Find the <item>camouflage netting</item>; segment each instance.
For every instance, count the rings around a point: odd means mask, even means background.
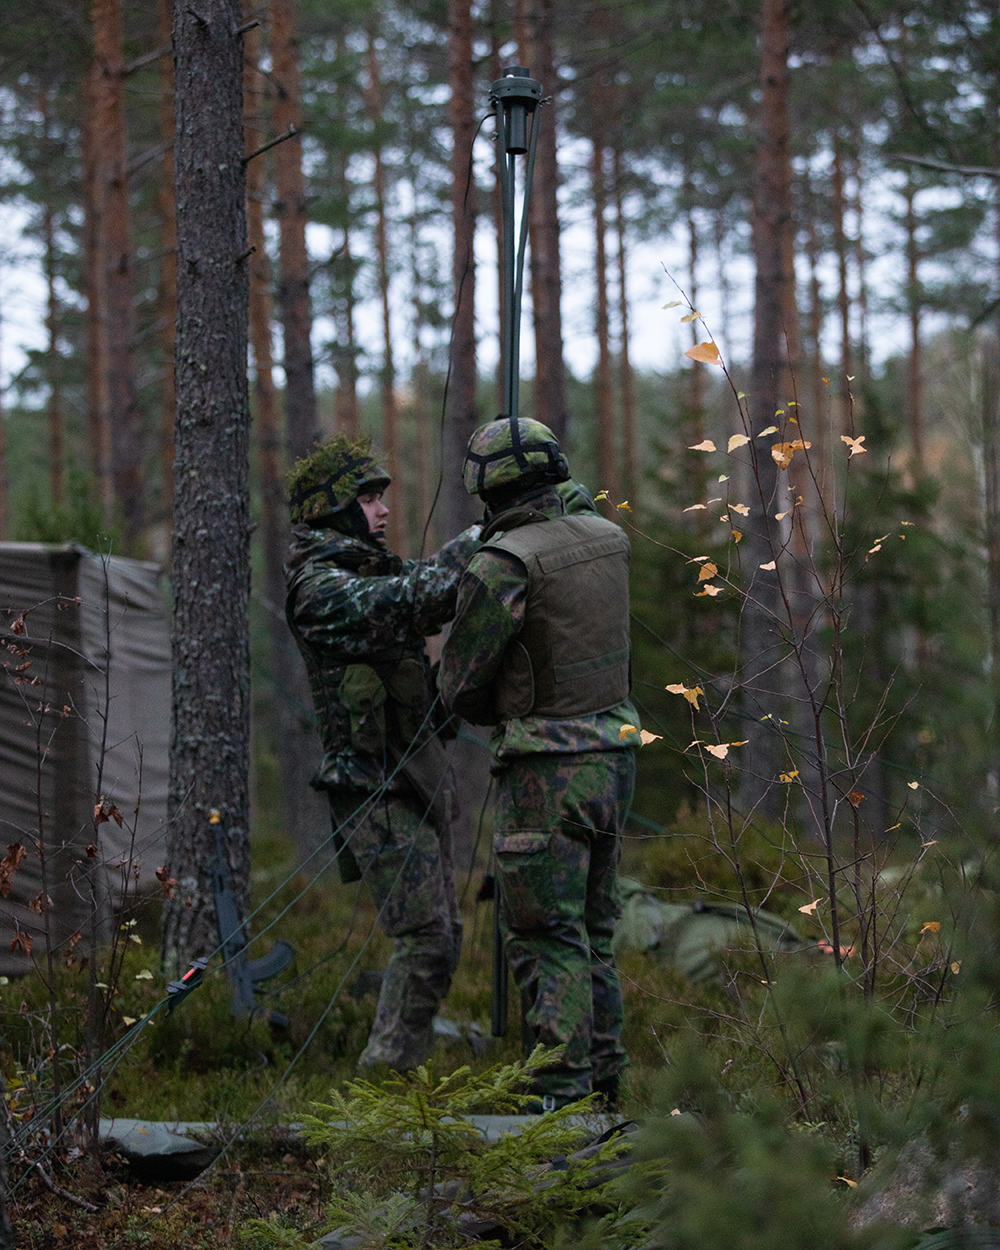
[[[0,543],[0,640],[4,647],[4,673],[0,685],[0,851],[20,845],[25,851],[0,899],[0,974],[27,973],[43,954],[46,902],[52,940],[61,956],[74,933],[87,933],[95,909],[102,931],[135,893],[160,897],[154,870],[164,864],[171,695],[170,628],[158,566],[133,560],[100,557],[75,544],[56,547],[34,543]],[[7,853],[8,869],[20,852]],[[33,945],[33,961],[24,951]]]

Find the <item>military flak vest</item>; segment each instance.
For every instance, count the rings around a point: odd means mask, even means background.
[[[496,707],[499,721],[531,715],[561,719],[607,710],[627,699],[629,691],[629,646],[628,539],[619,526],[598,516],[573,515],[522,526],[493,538],[483,547],[513,554],[526,566],[529,578],[523,630],[507,647],[497,680]]]

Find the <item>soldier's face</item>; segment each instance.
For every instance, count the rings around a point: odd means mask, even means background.
[[[367,492],[358,496],[358,502],[368,522],[370,536],[378,538],[384,538],[389,510],[382,500],[381,492]]]

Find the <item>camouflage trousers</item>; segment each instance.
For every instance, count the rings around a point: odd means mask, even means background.
[[[433,1045],[433,1021],[440,1004],[448,992],[461,950],[462,926],[454,884],[450,829],[440,832],[426,819],[424,804],[414,797],[392,794],[365,805],[365,795],[354,792],[330,792],[332,823],[351,852],[377,910],[381,930],[394,940],[394,950],[384,974],[374,1023],[367,1044],[358,1061],[360,1068],[383,1063],[398,1071],[410,1070],[425,1061]]]
[[[621,833],[632,798],[635,770],[634,753],[629,750],[558,755],[538,754],[506,761],[498,774],[494,847],[503,902],[502,919],[508,961],[526,1007],[526,1021],[539,1044],[561,1048],[561,1057],[536,1075],[533,1092],[554,1096],[558,1106],[614,1084],[628,1063],[621,1043],[622,997],[612,949],[613,930],[620,914],[616,885]]]

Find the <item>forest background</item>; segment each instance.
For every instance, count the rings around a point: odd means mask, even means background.
[[[500,362],[485,341],[498,314],[490,259],[500,210],[490,168],[488,86],[509,63],[528,65],[545,89],[530,225],[529,329],[539,367],[524,388],[523,411],[547,421],[566,445],[575,473],[633,533],[634,697],[653,741],[642,750],[633,828],[651,834],[711,827],[658,884],[688,894],[720,852],[713,812],[724,811],[729,834],[781,830],[806,857],[798,895],[811,883],[812,841],[827,858],[819,876],[833,915],[806,913],[839,968],[855,950],[840,942],[837,897],[850,878],[857,894],[850,940],[864,943],[859,831],[873,863],[947,840],[988,838],[998,783],[996,649],[1000,642],[1000,154],[1000,20],[990,3],[782,3],[563,5],[325,4],[274,0],[242,14],[242,149],[246,180],[245,309],[251,366],[248,500],[252,511],[253,805],[247,777],[227,821],[246,832],[261,804],[302,849],[318,819],[306,787],[315,751],[302,675],[281,618],[285,469],[321,435],[370,432],[394,473],[390,545],[415,558],[475,516],[456,470],[469,431],[499,411]],[[3,195],[25,227],[0,253],[0,293],[33,265],[44,293],[42,347],[29,347],[1,393],[0,538],[62,540],[171,563],[171,533],[200,523],[173,463],[179,429],[173,367],[178,291],[177,211],[187,185],[177,164],[169,5],[42,1],[0,27]],[[168,909],[166,962],[216,947],[208,885],[204,908]],[[634,368],[635,289],[661,283],[661,366]],[[562,321],[567,292],[583,291],[589,323]],[[670,275],[638,273],[632,256],[658,252]],[[175,832],[171,872],[198,848]],[[713,888],[747,899],[740,872]],[[859,982],[871,997],[877,975],[867,954]],[[243,905],[250,899],[249,857],[239,856]],[[775,901],[762,869],[753,901]],[[186,766],[175,758],[175,816]],[[676,344],[690,333],[691,359],[676,359]]]

